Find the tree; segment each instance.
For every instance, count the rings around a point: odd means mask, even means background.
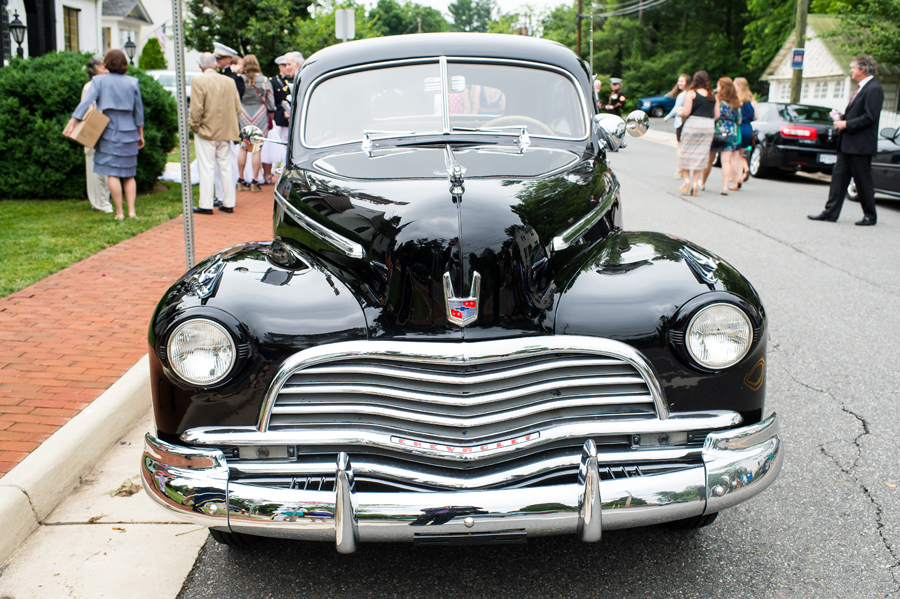
[[[492,16],[495,11],[495,4],[494,0],[457,0],[448,6],[448,10],[453,18],[453,31],[476,32],[487,32],[490,26]]]
[[[870,54],[879,62],[896,65],[900,64],[900,11],[900,0],[861,0],[857,2],[843,2],[838,10],[843,22],[836,33],[847,37],[849,40],[839,42],[842,48],[852,55],[864,53]]]
[[[401,4],[395,0],[379,0],[377,4],[368,14],[369,19],[373,22],[373,26],[382,36],[399,35],[419,32],[421,23],[421,32],[433,32],[448,31],[450,26],[438,10],[411,2]]]
[[[143,70],[160,69],[167,69],[167,62],[162,50],[159,40],[155,37],[151,37],[144,46],[138,60],[138,67]]]

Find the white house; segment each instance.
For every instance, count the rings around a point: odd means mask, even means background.
[[[24,57],[34,57],[56,51],[80,51],[104,54],[111,48],[123,48],[129,39],[136,44],[135,64],[146,41],[152,36],[160,38],[169,68],[174,70],[174,44],[172,40],[172,0],[0,0],[0,63],[4,64],[17,53],[17,48],[10,35],[9,24],[16,16],[28,28],[22,46]],[[199,51],[187,51],[185,61],[185,70],[198,70]]]
[[[819,37],[823,34],[837,28],[840,19],[833,15],[808,15],[803,72],[803,84],[801,90],[800,103],[830,107],[841,111],[845,109],[857,85],[850,77],[849,66],[854,54],[841,50],[838,43],[846,39],[838,37]],[[792,32],[761,78],[770,82],[769,101],[789,102],[793,72],[790,62],[796,33]],[[880,127],[900,125],[900,68],[893,65],[879,64],[876,76],[885,93]]]

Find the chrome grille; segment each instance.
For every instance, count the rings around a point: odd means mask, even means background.
[[[455,344],[400,342],[368,343],[374,351],[332,352],[321,349],[315,356],[303,356],[283,372],[281,385],[274,391],[261,418],[261,430],[282,431],[305,427],[326,428],[379,427],[419,438],[471,444],[538,429],[546,423],[587,422],[627,418],[658,419],[660,401],[649,385],[642,364],[600,346],[627,347],[607,340],[581,341],[576,349],[565,343],[566,337],[552,337],[518,351],[501,351],[533,340]],[[465,354],[448,356],[442,352],[463,346]],[[559,347],[548,346],[547,340],[563,340]],[[365,349],[368,344],[354,344],[355,349]]]

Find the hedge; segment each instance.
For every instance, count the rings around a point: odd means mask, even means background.
[[[0,68],[0,145],[4,150],[0,166],[0,199],[66,199],[86,197],[86,188],[83,147],[63,136],[62,131],[80,100],[82,87],[89,80],[84,67],[91,55],[86,53],[59,52],[31,59],[13,58],[6,67]],[[145,121],[144,130],[145,146],[139,153],[136,179],[138,190],[152,189],[165,168],[166,154],[176,146],[178,129],[176,102],[155,79],[132,66],[127,73],[139,79],[144,106]]]

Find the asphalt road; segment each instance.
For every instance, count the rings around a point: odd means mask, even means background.
[[[353,555],[341,556],[330,546],[268,540],[247,552],[207,542],[178,599],[217,597],[291,598],[310,597],[552,597],[565,596],[692,597],[883,597],[900,595],[900,383],[896,340],[900,331],[900,234],[900,200],[878,200],[879,224],[872,228],[855,227],[862,210],[849,202],[837,224],[808,221],[805,215],[821,211],[827,192],[827,180],[804,177],[749,181],[741,191],[722,196],[712,190],[693,197],[678,194],[679,181],[673,180],[674,151],[657,132],[655,139],[632,140],[628,148],[612,156],[611,163],[622,181],[625,224],[627,229],[660,231],[691,240],[719,254],[748,276],[762,295],[769,315],[768,410],[780,413],[787,454],[779,481],[757,498],[722,513],[711,527],[687,533],[651,528],[605,533],[600,544],[583,544],[573,538],[534,539],[526,545],[437,549],[395,545],[364,545]],[[714,169],[708,189],[719,189],[721,172]]]

